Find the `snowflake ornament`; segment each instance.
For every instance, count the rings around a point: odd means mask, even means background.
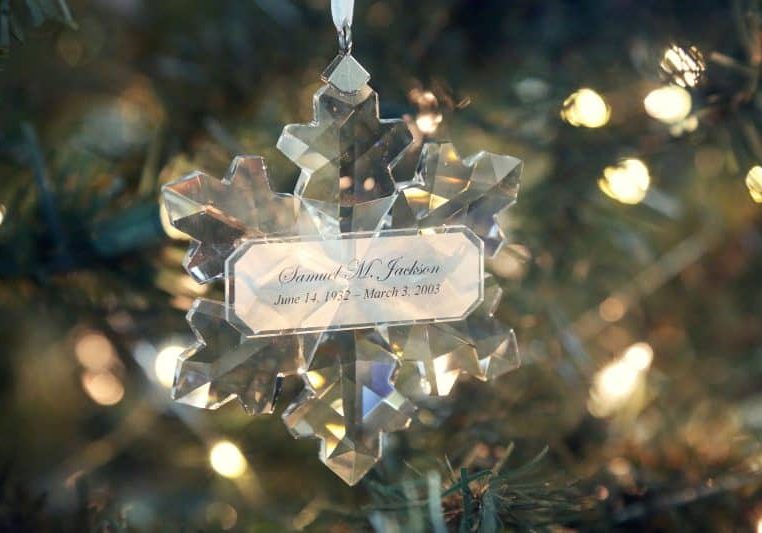
[[[302,394],[287,408],[282,418],[294,437],[319,439],[321,460],[348,484],[355,484],[381,459],[384,433],[402,430],[411,424],[415,398],[448,395],[462,374],[486,381],[516,369],[520,363],[515,332],[495,318],[503,293],[496,280],[483,271],[483,255],[494,256],[506,240],[497,216],[516,202],[522,165],[519,159],[483,152],[463,160],[451,143],[423,143],[417,169],[405,172],[401,161],[409,152],[413,138],[404,121],[380,119],[377,94],[368,86],[369,74],[351,55],[351,1],[333,0],[341,51],[322,76],[325,84],[315,93],[313,122],[286,126],[276,146],[302,170],[293,195],[273,192],[264,159],[254,156],[237,156],[222,181],[197,171],[165,186],[162,194],[172,225],[193,238],[184,266],[197,282],[226,281],[226,302],[197,299],[187,317],[198,341],[179,357],[172,394],[177,402],[213,410],[235,399],[251,414],[271,414],[283,378],[298,374],[305,384]],[[263,298],[260,285],[283,286],[299,282],[307,289],[268,301],[274,314],[260,315],[262,324],[242,326],[233,297],[234,281],[243,279],[251,301]],[[371,317],[380,298],[392,301],[393,319],[337,323],[342,304]],[[461,283],[448,270],[429,257],[440,256],[450,263],[464,261],[468,249],[479,267],[478,278]],[[374,242],[389,242],[401,238],[412,239],[416,260],[402,265],[406,249],[374,260]],[[268,323],[295,317],[308,321],[328,307],[329,321],[324,329],[272,329]],[[470,290],[474,303],[461,315],[443,318],[435,315],[446,303]],[[259,265],[272,265],[252,279],[239,277],[237,268],[242,256]],[[439,238],[463,237],[464,248],[428,245]],[[317,243],[324,256],[316,259],[294,243]],[[386,285],[356,291],[353,284],[370,279]],[[338,255],[356,254],[355,258],[335,266]],[[272,246],[282,252],[275,260],[267,255]],[[289,309],[313,309],[317,311],[291,315]],[[437,283],[426,281],[431,274],[440,276]]]

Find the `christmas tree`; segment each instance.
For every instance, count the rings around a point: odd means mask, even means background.
[[[300,188],[317,212],[325,206],[298,171],[315,172],[278,140],[284,123],[306,123],[314,117],[310,99],[336,46],[327,0],[261,0],[227,3],[123,0],[0,0],[0,396],[5,410],[0,419],[0,531],[168,530],[315,531],[682,530],[748,530],[761,524],[758,378],[762,375],[762,319],[760,210],[762,191],[762,142],[759,88],[762,7],[754,0],[675,2],[371,0],[356,3],[354,55],[372,75],[382,118],[403,116],[413,143],[454,141],[463,157],[481,151],[518,156],[525,163],[519,200],[499,221],[509,241],[487,265],[493,287],[503,295],[494,312],[503,339],[514,329],[523,365],[486,385],[464,373],[444,383],[430,378],[433,395],[419,402],[407,431],[386,434],[384,457],[351,489],[315,459],[315,440],[293,441],[279,417],[304,386],[287,364],[278,375],[250,364],[238,389],[216,389],[220,398],[235,392],[246,410],[228,404],[211,413],[170,399],[177,355],[198,339],[212,352],[230,336],[211,302],[225,299],[220,285],[198,283],[181,267],[189,238],[171,226],[172,214],[159,206],[161,187],[195,171],[222,177],[235,155],[256,153],[267,161],[270,189],[252,189],[279,200],[273,216],[285,216],[292,204],[282,195]],[[421,360],[438,355],[434,346],[415,339],[444,339],[433,331],[405,332],[404,339]],[[288,400],[273,404],[244,392],[254,383],[264,383]],[[360,216],[357,209],[340,223],[358,230]],[[210,276],[220,265],[199,262],[195,271]],[[299,125],[290,130],[296,140],[313,134]],[[193,308],[196,334],[195,339],[184,317]],[[400,173],[417,163],[402,159]],[[250,416],[274,409],[277,416]]]

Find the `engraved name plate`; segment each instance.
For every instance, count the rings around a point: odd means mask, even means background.
[[[465,318],[482,302],[484,277],[483,242],[470,230],[462,225],[420,230],[391,230],[374,233],[349,233],[331,239],[307,238],[250,240],[243,243],[226,261],[227,320],[247,336],[259,336],[329,330],[354,329],[378,325],[396,325],[450,321]]]

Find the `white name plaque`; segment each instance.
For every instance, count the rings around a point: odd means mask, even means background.
[[[227,320],[248,336],[257,336],[359,328],[380,325],[396,325],[450,321],[464,318],[481,303],[483,296],[483,242],[470,230],[462,225],[421,230],[391,230],[375,233],[349,233],[330,239],[267,239],[245,241],[227,260]]]

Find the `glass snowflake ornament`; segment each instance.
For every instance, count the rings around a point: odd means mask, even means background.
[[[417,168],[406,172],[401,160],[411,149],[413,136],[404,121],[380,119],[377,94],[369,87],[370,74],[351,56],[351,1],[333,0],[334,16],[339,34],[340,52],[323,74],[324,85],[315,93],[313,122],[286,126],[276,146],[302,170],[293,194],[273,192],[263,158],[239,155],[221,181],[198,171],[165,186],[162,195],[172,224],[193,239],[183,266],[198,283],[225,282],[226,301],[196,300],[187,317],[197,341],[179,356],[172,394],[177,402],[212,410],[236,399],[249,414],[272,414],[282,378],[298,375],[304,382],[304,392],[284,411],[283,420],[294,437],[320,439],[320,459],[348,484],[356,484],[382,458],[383,434],[409,427],[419,398],[448,395],[464,373],[486,382],[520,366],[515,332],[495,318],[503,290],[484,269],[484,259],[497,253],[507,238],[496,217],[516,202],[522,165],[518,159],[484,152],[463,159],[451,143],[427,142],[421,147]]]

